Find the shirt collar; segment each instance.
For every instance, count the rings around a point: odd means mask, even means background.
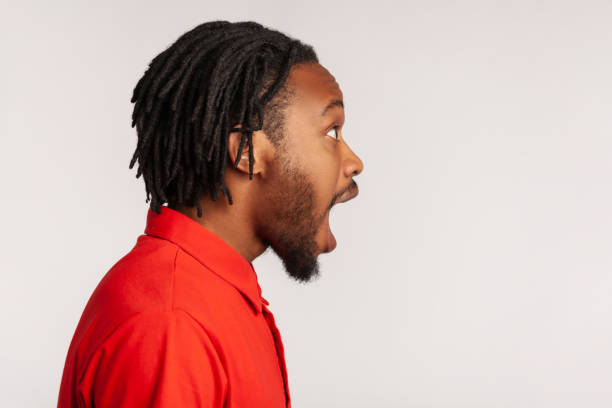
[[[257,276],[252,264],[245,259],[242,255],[217,235],[194,220],[183,214],[166,206],[160,206],[161,215],[149,208],[147,215],[145,234],[158,237],[173,242],[195,258],[202,264],[232,285],[246,297],[252,306],[259,314],[262,310],[262,302],[266,303],[261,294],[261,289],[257,280]]]

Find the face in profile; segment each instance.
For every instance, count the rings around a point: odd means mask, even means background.
[[[343,95],[335,79],[325,68],[318,64],[302,64],[293,67],[287,82],[294,92],[285,113],[283,146],[276,149],[271,178],[264,188],[263,201],[260,206],[264,212],[261,234],[282,261],[287,273],[297,281],[308,282],[319,275],[318,255],[332,251],[336,246],[336,240],[330,228],[329,219],[330,210],[335,204],[349,200],[358,195],[358,186],[352,178],[363,171],[363,164],[359,157],[350,149],[342,133],[344,121]]]

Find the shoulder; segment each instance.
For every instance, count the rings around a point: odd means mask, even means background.
[[[117,324],[105,337],[98,349],[104,349],[108,351],[115,349],[125,350],[128,356],[131,347],[137,348],[141,354],[159,354],[163,349],[176,348],[178,352],[190,354],[190,346],[198,346],[193,349],[198,350],[202,348],[215,348],[205,327],[185,310],[177,308],[171,309],[152,309],[134,313]]]
[[[132,249],[112,266],[100,281],[92,294],[87,308],[91,306],[98,310],[109,310],[115,313],[124,313],[129,314],[158,308],[165,309],[170,307],[172,284],[176,259],[179,249],[174,243],[165,240],[145,235],[141,235]]]
[[[93,406],[144,406],[154,401],[161,406],[195,406],[205,401],[212,406],[220,406],[225,397],[228,380],[226,372],[215,346],[202,326],[187,313],[179,309],[149,310],[145,312],[137,312],[122,322],[107,336],[88,361],[80,376],[79,390],[86,401],[94,401]]]
[[[168,241],[152,237],[141,235],[132,249],[112,266],[99,282],[90,297],[83,311],[75,333],[73,341],[90,350],[96,347],[114,330],[121,325],[140,315],[147,316],[151,313],[161,313],[171,308],[173,284],[174,264],[178,250],[177,246]]]
[[[179,315],[181,321],[193,320],[190,324],[199,326],[203,331],[208,330],[214,336],[215,321],[220,309],[233,296],[238,296],[233,288],[186,253],[177,245],[164,239],[146,235],[141,235],[132,249],[112,266],[99,283],[91,295],[83,312],[75,333],[74,342],[89,355],[113,333],[121,328],[125,330],[135,325],[134,330],[160,330],[164,328],[155,324],[167,324],[170,317]]]

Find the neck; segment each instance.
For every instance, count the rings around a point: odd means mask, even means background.
[[[190,207],[180,204],[171,208],[178,211],[192,219],[222,239],[243,256],[249,262],[251,262],[265,251],[266,246],[260,238],[256,235],[249,209],[244,200],[237,200],[233,197],[244,196],[239,194],[232,194],[233,200],[233,204],[229,205],[227,198],[223,195],[219,196],[216,201],[213,201],[205,194],[201,200],[202,217],[197,217],[197,207]],[[230,190],[234,193],[234,189]]]

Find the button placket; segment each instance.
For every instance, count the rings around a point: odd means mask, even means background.
[[[271,311],[265,306],[269,304],[265,299],[261,298],[264,305],[262,305],[262,311],[273,336],[275,344],[280,368],[283,379],[284,386],[285,390],[287,408],[291,407],[290,397],[287,374],[286,365],[284,355],[284,347],[281,338],[280,333],[275,323],[274,317]]]

